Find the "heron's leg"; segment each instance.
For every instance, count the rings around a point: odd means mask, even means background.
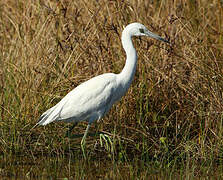
[[[69,137],[69,136],[71,132],[78,123],[76,122],[70,127],[69,128],[67,132],[65,137]]]
[[[89,129],[91,125],[91,123],[88,124],[83,137],[81,141],[81,148],[85,159],[86,159],[85,150],[85,140]]]

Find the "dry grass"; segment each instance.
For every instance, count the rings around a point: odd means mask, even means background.
[[[199,175],[199,167],[222,163],[223,145],[223,120],[222,116],[223,108],[223,22],[223,4],[218,1],[152,1],[94,1],[39,1],[27,0],[27,2],[21,1],[6,0],[0,2],[0,118],[0,155],[5,162],[16,155],[28,157],[35,160],[45,154],[62,158],[69,157],[71,153],[81,155],[79,147],[80,139],[69,140],[63,137],[66,130],[65,124],[50,124],[46,128],[40,127],[30,131],[40,115],[47,109],[58,102],[65,94],[82,82],[94,76],[107,72],[120,72],[125,62],[125,55],[121,45],[120,38],[123,27],[131,22],[140,22],[147,26],[150,30],[170,40],[171,46],[146,38],[134,39],[139,58],[137,71],[134,82],[127,94],[98,125],[97,129],[91,128],[92,132],[97,130],[104,131],[113,142],[106,147],[107,138],[103,141],[101,147],[99,137],[87,138],[89,158],[104,160],[108,159],[128,162],[134,159],[155,162],[156,166],[163,167],[168,166],[174,168],[181,165],[186,168],[195,167],[194,173]],[[85,129],[84,123],[74,129],[81,134]]]

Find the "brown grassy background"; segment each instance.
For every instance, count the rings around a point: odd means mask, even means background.
[[[35,158],[41,154],[66,154],[69,149],[78,151],[81,138],[74,140],[69,140],[63,137],[67,129],[63,123],[53,123],[44,128],[40,127],[30,130],[42,113],[55,104],[68,92],[84,81],[94,76],[107,72],[120,72],[125,62],[125,54],[121,46],[120,37],[124,26],[135,21],[142,23],[152,31],[171,41],[171,46],[147,38],[133,39],[139,56],[137,71],[133,84],[125,97],[116,105],[96,128],[92,125],[91,132],[98,130],[103,131],[113,138],[115,159],[120,158],[131,159],[133,155],[143,159],[154,159],[160,162],[174,160],[192,160],[199,164],[201,159],[207,162],[222,162],[223,141],[222,136],[223,80],[223,4],[219,1],[141,1],[118,1],[114,0],[108,1],[55,1],[36,1],[32,0],[22,1],[5,0],[0,2],[0,115],[0,152],[3,156],[9,152],[17,155],[22,154]],[[99,137],[87,137],[87,148],[94,156],[110,154],[106,148],[99,145]],[[83,133],[86,126],[83,122],[72,132],[77,133]]]

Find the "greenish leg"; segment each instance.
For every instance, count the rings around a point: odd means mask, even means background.
[[[89,123],[86,129],[83,137],[81,141],[81,148],[85,159],[86,159],[85,148],[85,144],[86,140],[85,142],[87,134],[89,129],[91,125],[90,123]]]

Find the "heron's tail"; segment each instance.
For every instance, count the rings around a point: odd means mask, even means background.
[[[49,109],[41,115],[36,125],[36,126],[39,125],[46,125],[52,122],[57,120],[59,118],[60,108],[59,108],[56,106],[53,107]]]
[[[51,113],[49,115],[45,113],[41,115],[37,123],[37,125],[46,125],[47,124],[46,121]]]

